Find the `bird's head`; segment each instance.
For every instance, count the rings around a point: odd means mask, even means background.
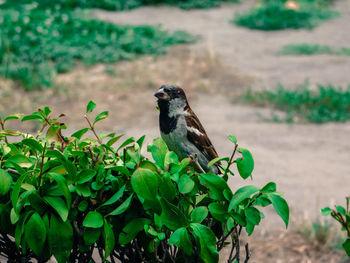
[[[166,84],[168,85],[162,85],[158,91],[153,95],[158,98],[158,104],[161,114],[166,114],[170,117],[183,114],[188,115],[187,110],[189,107],[186,96],[183,90],[179,86],[170,84]]]
[[[170,101],[176,99],[181,99],[187,101],[186,96],[183,90],[179,86],[171,84],[165,84],[167,85],[162,85],[158,91],[153,95],[158,98],[158,100],[166,101]]]

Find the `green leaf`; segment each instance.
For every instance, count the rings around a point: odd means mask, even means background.
[[[67,262],[73,247],[73,229],[69,220],[64,222],[58,217],[52,214],[51,213],[50,225],[48,234],[49,244],[50,250],[58,262],[59,263],[63,263]]]
[[[234,209],[236,209],[237,205],[241,203],[243,201],[248,198],[254,193],[255,193],[260,190],[259,189],[258,187],[250,185],[246,186],[245,186],[237,190],[235,194],[233,196],[230,202],[228,210],[231,211]]]
[[[89,181],[96,175],[96,171],[89,169],[85,169],[83,170],[82,170],[78,173],[76,182],[77,184],[81,184],[85,183]]]
[[[88,207],[88,202],[86,200],[82,200],[79,204],[78,206],[78,210],[82,212],[85,212]]]
[[[152,223],[151,222],[149,219],[145,218],[137,218],[128,223],[122,230],[119,236],[119,242],[122,246],[123,245],[127,244],[133,240],[140,231],[144,229],[144,225]]]
[[[83,135],[90,129],[88,128],[84,128],[82,129],[81,129],[72,134],[71,137],[74,137],[80,140]]]
[[[30,171],[28,171],[20,176],[20,177],[17,181],[11,193],[11,199],[12,205],[15,209],[17,213],[16,206],[17,208],[17,203],[18,199],[22,184],[25,179],[30,173]]]
[[[58,197],[45,196],[43,197],[46,202],[49,203],[50,206],[54,208],[54,209],[57,213],[62,219],[65,223],[67,220],[69,211],[66,205],[66,204],[62,198]]]
[[[261,216],[259,210],[253,207],[249,207],[245,209],[244,212],[246,216],[247,221],[252,223],[254,225],[259,225],[259,224],[261,220]]]
[[[35,164],[29,158],[22,154],[17,154],[8,158],[6,164],[5,162],[5,167],[9,168],[13,168],[12,164],[10,163],[14,163],[18,165],[23,168],[29,168],[33,166]]]
[[[336,208],[337,212],[344,216],[346,215],[346,211],[344,207],[340,206],[336,206]]]
[[[237,144],[237,140],[235,136],[233,135],[229,135],[228,137],[230,141],[234,143],[235,144]]]
[[[349,238],[343,243],[343,247],[347,255],[350,257],[350,238]]]
[[[18,131],[10,129],[6,129],[4,130],[0,130],[0,139],[1,137],[12,136],[20,136],[23,134],[19,131]]]
[[[4,123],[9,120],[18,119],[22,117],[24,115],[22,114],[15,114],[7,116],[4,120]]]
[[[23,117],[21,121],[24,122],[24,121],[33,120],[41,120],[39,121],[43,122],[45,121],[42,115],[38,112],[34,112],[33,114],[29,115]]]
[[[107,118],[108,116],[108,111],[104,111],[102,112],[98,115],[96,117],[93,123],[94,126],[97,122],[98,122],[102,120]]]
[[[166,155],[168,151],[168,148],[164,141],[163,142],[162,138],[157,138],[153,140],[153,144],[148,145],[148,151],[151,152],[153,158],[157,165],[162,168],[165,168],[164,166],[165,160]]]
[[[83,226],[86,227],[94,228],[98,228],[102,227],[104,222],[103,217],[99,212],[95,211],[90,211],[86,216],[83,222]]]
[[[158,192],[158,178],[156,174],[152,171],[148,169],[140,168],[138,168],[133,174],[131,177],[131,184],[133,189],[139,197],[140,196],[147,200],[155,200],[156,196]]]
[[[215,200],[223,201],[225,198],[223,193],[225,189],[228,189],[228,191],[231,191],[227,184],[227,182],[222,178],[215,174],[212,174],[208,173],[206,174],[200,174],[200,183],[206,185],[209,189],[209,197]]]
[[[18,214],[16,213],[14,208],[12,208],[10,214],[10,220],[12,224],[16,224],[20,218]]]
[[[31,138],[27,139],[23,139],[22,142],[25,145],[31,148],[32,150],[37,151],[40,153],[42,153],[43,149],[43,146],[37,141],[33,139],[29,139]]]
[[[129,207],[132,201],[133,194],[131,194],[123,203],[107,215],[118,215],[124,213]]]
[[[2,195],[6,195],[10,189],[12,184],[12,178],[5,170],[1,169],[0,170],[0,196]]]
[[[102,260],[106,260],[106,258],[110,255],[114,248],[115,244],[115,238],[113,230],[112,225],[105,220],[104,225],[104,232],[105,248],[105,252],[104,259]]]
[[[170,178],[170,176],[169,174],[165,174],[161,179],[161,181],[159,186],[159,190],[160,196],[164,197],[165,198],[169,201],[171,201],[175,198],[176,194],[176,188],[174,184]]]
[[[184,227],[182,227],[173,232],[169,239],[169,245],[175,245],[180,248],[182,248],[184,252],[188,255],[192,255],[193,251],[192,247],[192,243],[191,243],[189,234],[186,228]]]
[[[125,136],[123,134],[118,136],[117,136],[109,140],[107,143],[108,146],[111,146],[115,143],[123,136]]]
[[[90,246],[98,240],[101,234],[101,228],[95,229],[97,228],[85,228],[84,231],[83,240],[84,238],[84,243],[89,246]]]
[[[237,166],[239,173],[243,179],[245,179],[252,175],[251,174],[254,168],[254,161],[252,155],[249,150],[242,148],[241,147],[238,151],[242,153],[242,158],[237,160]]]
[[[208,213],[208,209],[204,206],[198,206],[200,207],[196,207],[191,213],[191,221],[195,223],[200,223],[207,217]]]
[[[71,194],[67,185],[66,179],[61,175],[56,173],[49,173],[56,182],[58,187],[60,190],[62,194],[65,198],[66,202],[66,205],[69,209],[71,205]]]
[[[90,113],[95,109],[96,105],[93,101],[89,101],[88,105],[87,103],[87,108],[86,112],[87,114]]]
[[[329,207],[324,207],[326,208],[322,208],[321,211],[322,215],[329,215],[333,212],[332,211]]]
[[[222,222],[224,222],[226,220],[227,212],[227,206],[223,205],[222,203],[216,202],[214,203],[210,203],[208,207],[211,214],[214,218]]]
[[[100,206],[100,207],[109,205],[113,204],[117,201],[123,196],[126,185],[123,185],[114,195]]]
[[[217,250],[216,249],[216,239],[214,234],[210,228],[206,226],[196,223],[191,223],[190,226],[193,231],[193,234],[198,238],[200,245],[200,256],[204,263],[214,263],[218,262],[219,258],[219,254]]]
[[[216,163],[224,160],[224,161],[228,162],[229,160],[229,158],[227,157],[217,157],[213,159],[208,163],[207,167],[208,165],[208,168],[215,164]]]
[[[192,191],[195,185],[194,181],[186,174],[183,174],[180,178],[178,184],[179,192],[183,194],[186,194]]]
[[[164,167],[167,167],[172,164],[177,164],[178,162],[178,157],[174,152],[168,151],[165,156],[164,161]]]
[[[274,182],[270,182],[264,186],[260,191],[263,193],[267,193],[276,192],[276,184]]]
[[[162,209],[161,218],[162,223],[164,223],[169,229],[174,230],[175,230],[181,227],[186,227],[188,224],[188,220],[178,207],[172,204],[165,199],[161,197],[160,201]]]
[[[289,208],[287,202],[281,196],[274,194],[269,194],[268,197],[271,201],[273,205],[273,206],[278,214],[282,219],[287,227],[288,227],[289,219]]]
[[[36,255],[39,256],[42,254],[42,249],[43,249],[47,234],[44,222],[40,216],[36,211],[30,218],[26,224],[25,223],[24,237],[26,242]]]
[[[131,137],[127,139],[118,147],[117,151],[118,151],[123,148],[127,145],[132,143],[136,141],[135,140],[133,137]]]

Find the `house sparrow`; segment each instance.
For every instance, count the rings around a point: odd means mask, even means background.
[[[154,95],[158,100],[158,104],[160,112],[159,119],[161,137],[165,142],[170,150],[173,151],[182,159],[186,157],[198,158],[198,163],[204,171],[218,174],[219,170],[217,165],[214,165],[208,168],[208,162],[217,157],[219,157],[199,120],[190,107],[183,89],[175,85],[169,85],[162,85],[158,91]],[[195,168],[199,173],[202,170],[195,164]]]

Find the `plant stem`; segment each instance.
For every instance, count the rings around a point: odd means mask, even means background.
[[[228,171],[229,171],[229,169],[233,162],[233,159],[238,147],[238,144],[235,144],[235,147],[233,152],[228,163],[228,165],[225,170],[224,175],[225,176],[226,176]]]
[[[85,116],[84,116],[88,123],[92,132],[93,132],[99,143],[100,144],[102,144],[102,140],[101,139],[96,132],[93,125],[91,123],[86,114]]]
[[[43,152],[42,155],[42,160],[40,164],[40,169],[39,180],[39,184],[38,185],[40,189],[41,184],[42,174],[44,163],[45,152],[46,150],[46,145],[47,145],[45,141]]]

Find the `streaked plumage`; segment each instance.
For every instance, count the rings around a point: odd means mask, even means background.
[[[164,85],[154,94],[158,99],[158,105],[160,110],[159,123],[161,136],[166,143],[169,149],[175,152],[181,159],[189,156],[193,157],[197,153],[199,165],[207,172],[218,173],[218,168],[215,166],[208,168],[207,165],[209,161],[219,156],[218,155],[206,133],[198,118],[189,106],[185,93],[181,88],[175,85]]]

